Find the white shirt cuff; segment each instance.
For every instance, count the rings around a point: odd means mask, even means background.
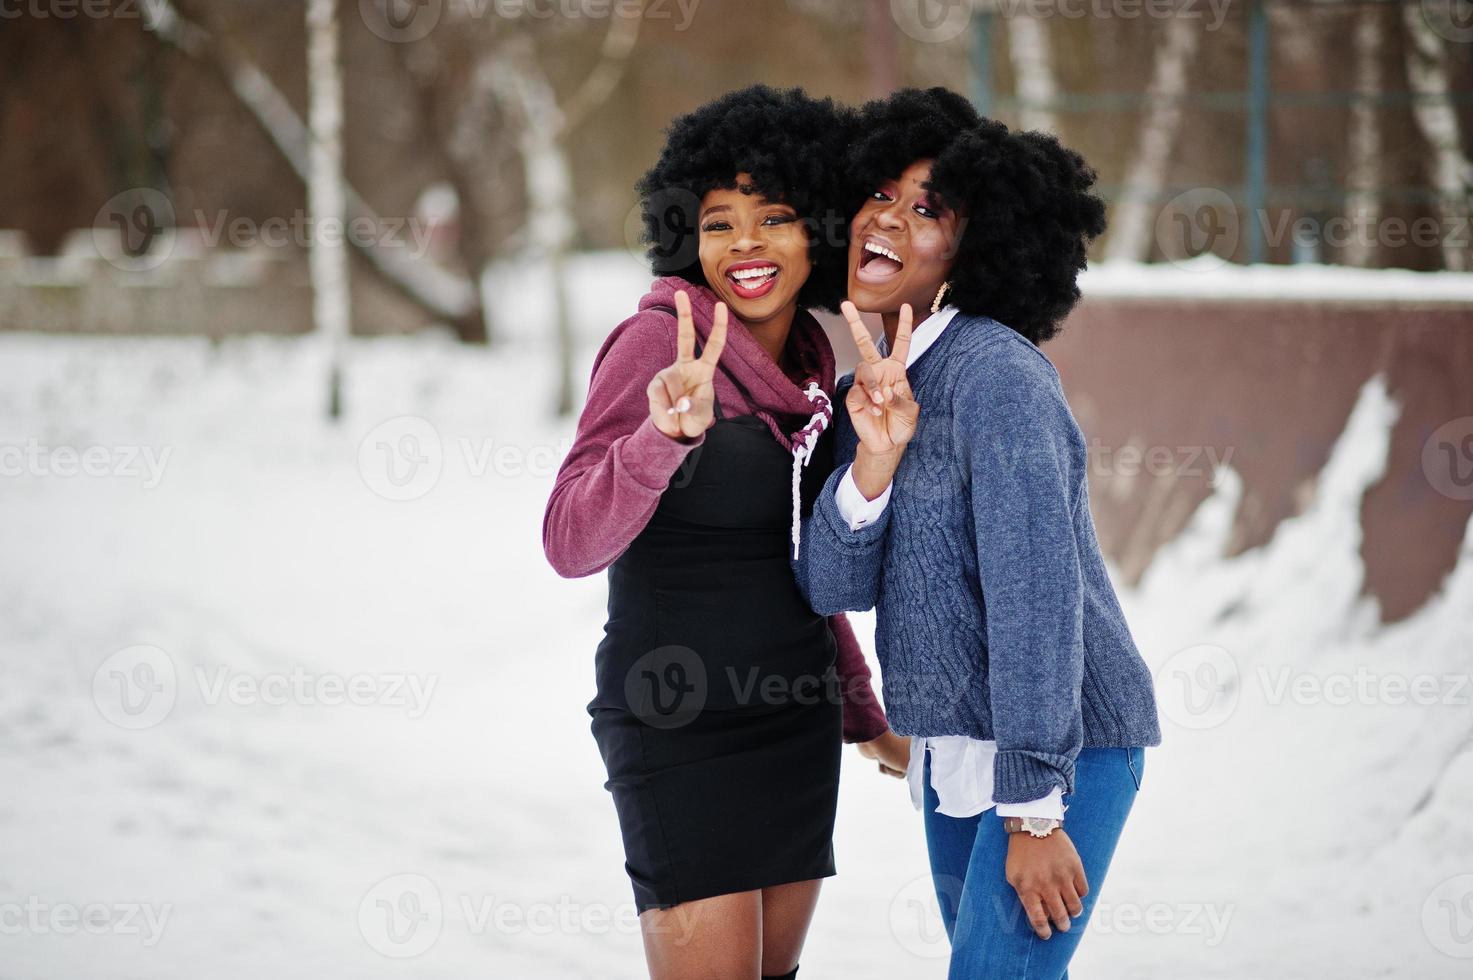
[[[836,506],[841,516],[848,524],[851,531],[856,531],[879,518],[887,506],[893,484],[887,486],[875,500],[867,500],[859,490],[854,480],[851,465],[837,486],[835,493]]]
[[[1023,803],[1007,804],[997,803],[996,812],[999,817],[1034,817],[1054,819],[1064,819],[1064,807],[1062,801],[1062,790],[1056,786],[1048,795],[1040,799]]]

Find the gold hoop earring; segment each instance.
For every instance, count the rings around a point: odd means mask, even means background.
[[[939,312],[943,299],[949,290],[951,286],[950,282],[943,282],[937,292],[930,309],[933,314]]]

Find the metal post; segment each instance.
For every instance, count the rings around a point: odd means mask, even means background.
[[[972,20],[971,67],[971,97],[977,112],[984,117],[991,117],[993,109],[992,74],[992,13],[988,10],[980,10],[975,13]]]
[[[1263,0],[1253,0],[1249,13],[1249,65],[1246,146],[1246,213],[1243,227],[1247,237],[1249,263],[1265,262],[1264,228],[1266,200],[1266,172],[1268,145],[1268,116],[1270,77],[1269,26]]]

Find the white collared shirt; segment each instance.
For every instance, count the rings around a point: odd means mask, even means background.
[[[996,741],[959,736],[912,737],[909,767],[906,776],[913,805],[918,810],[922,808],[925,752],[931,752],[931,783],[938,796],[937,812],[950,817],[967,818],[996,807],[999,816],[1029,816],[1062,819],[1065,811],[1059,787],[1041,799],[1019,804],[996,804],[993,799]],[[853,531],[875,521],[885,511],[892,490],[890,485],[874,500],[867,500],[854,483],[851,467],[834,492],[838,510]],[[909,368],[937,341],[959,311],[949,304],[914,327],[906,364]],[[883,336],[877,345],[883,356],[888,356],[888,345]]]

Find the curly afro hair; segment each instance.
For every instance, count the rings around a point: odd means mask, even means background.
[[[799,305],[833,310],[844,297],[847,284],[847,186],[840,174],[856,113],[827,99],[814,99],[797,88],[779,91],[759,84],[724,95],[673,121],[657,163],[637,184],[648,257],[655,275],[676,275],[694,284],[708,285],[699,261],[698,214],[701,199],[712,189],[738,189],[737,174],[746,173],[752,178],[749,192],[793,207],[808,233],[813,271],[798,296]]]
[[[1076,279],[1086,264],[1088,244],[1105,230],[1104,201],[1089,192],[1096,175],[1079,154],[1061,145],[1055,136],[1040,132],[1011,133],[1003,124],[980,116],[966,98],[941,87],[924,90],[907,89],[865,104],[860,111],[859,130],[850,148],[851,210],[884,180],[896,178],[917,159],[933,159],[929,189],[960,215],[962,221],[948,299],[963,313],[990,316],[1038,344],[1053,338],[1080,295]]]

